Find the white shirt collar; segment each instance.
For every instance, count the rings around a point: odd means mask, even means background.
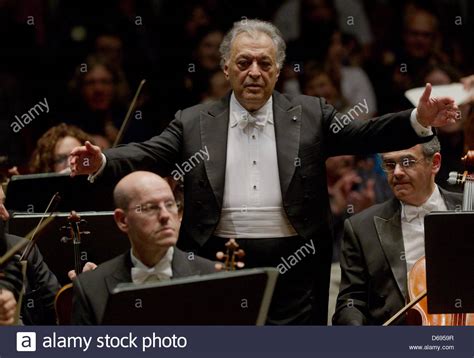
[[[174,250],[173,246],[168,249],[166,253],[158,263],[152,268],[147,266],[137,258],[133,255],[133,250],[130,251],[131,256],[131,260],[134,267],[143,269],[147,270],[154,269],[161,274],[166,277],[171,278],[173,274],[172,271],[172,262]]]
[[[424,214],[437,210],[442,210],[444,206],[444,200],[442,196],[438,186],[435,184],[435,188],[430,196],[422,205],[418,206],[411,205],[406,203],[402,202],[402,213],[401,215],[404,220],[411,221],[413,218],[413,212],[422,212],[423,210]]]
[[[261,108],[256,111],[252,112],[248,112],[239,102],[235,96],[235,93],[232,91],[230,102],[230,109],[231,113],[235,114],[234,116],[230,116],[231,120],[231,127],[235,127],[238,122],[238,118],[240,118],[243,114],[248,113],[255,117],[265,117],[267,123],[274,124],[273,119],[272,112],[273,114],[272,103],[272,95]]]

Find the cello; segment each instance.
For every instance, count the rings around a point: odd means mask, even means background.
[[[408,275],[408,292],[410,302],[382,325],[387,326],[398,320],[402,315],[407,314],[407,323],[411,324],[427,326],[474,326],[474,313],[464,313],[432,314],[428,313],[428,309],[426,275],[426,261],[423,255],[413,266]],[[459,184],[464,184],[463,196],[462,211],[474,211],[474,151],[470,150],[462,159],[465,167],[464,173],[450,172],[449,176],[448,183],[452,185]]]

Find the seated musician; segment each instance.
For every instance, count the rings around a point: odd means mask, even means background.
[[[54,298],[60,287],[60,285],[55,275],[49,269],[36,245],[34,245],[32,250],[27,259],[27,266],[25,288],[25,294],[22,301],[21,320],[24,325],[54,325],[56,322],[54,307]],[[1,221],[0,234],[0,241],[4,241],[6,246],[5,249],[9,249],[19,242],[21,238],[17,236],[8,234],[4,232],[4,221],[9,220],[9,214],[4,205],[5,196],[3,190],[0,185],[0,217]]]
[[[12,262],[4,267],[0,267],[0,325],[10,325],[14,323],[14,317],[17,307],[17,299],[22,286],[22,280],[20,270],[20,268]],[[7,250],[6,242],[3,234],[0,234],[0,256],[4,255]],[[4,215],[6,211],[3,205],[0,205],[0,216]],[[3,233],[3,220],[0,220],[0,229]]]
[[[381,325],[407,304],[407,274],[418,259],[424,256],[424,216],[431,211],[441,211],[461,209],[462,195],[445,191],[435,184],[435,177],[441,166],[440,144],[435,136],[430,142],[418,145],[406,150],[383,153],[383,166],[395,198],[369,208],[353,216],[345,221],[344,235],[341,254],[341,284],[332,324],[339,325]],[[402,324],[405,319],[402,318],[395,323]]]
[[[215,272],[215,266],[213,262],[182,251],[175,247],[178,239],[180,224],[177,205],[169,184],[162,177],[150,172],[137,171],[125,176],[116,186],[114,190],[114,199],[116,206],[114,213],[114,218],[119,229],[128,235],[132,250],[100,265],[95,269],[78,275],[73,281],[74,289],[72,323],[77,324],[101,324],[107,300],[111,291],[119,283],[140,283],[164,280],[181,277]]]

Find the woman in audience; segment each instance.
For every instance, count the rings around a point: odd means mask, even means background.
[[[62,123],[49,129],[38,141],[30,161],[29,168],[31,173],[66,172],[69,170],[68,156],[72,149],[77,146],[84,145],[86,140],[93,141],[90,136],[75,126]]]

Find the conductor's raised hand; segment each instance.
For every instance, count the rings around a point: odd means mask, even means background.
[[[427,83],[424,91],[419,101],[417,108],[417,119],[419,123],[425,127],[441,127],[455,122],[460,119],[460,114],[458,107],[455,103],[454,99],[450,97],[430,97],[432,88],[431,84]]]
[[[98,171],[101,166],[103,160],[101,151],[100,147],[96,146],[92,144],[88,141],[86,141],[84,146],[77,147],[72,150],[69,156],[69,160],[71,171],[71,178],[77,175],[86,174],[93,174]]]

